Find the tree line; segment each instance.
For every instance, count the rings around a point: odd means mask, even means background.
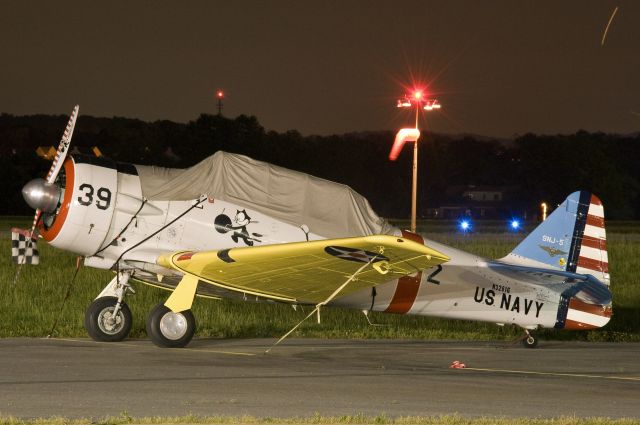
[[[294,130],[284,132],[266,131],[255,116],[241,115],[233,119],[218,115],[203,114],[189,123],[177,123],[165,120],[152,122],[116,117],[112,118],[78,117],[71,148],[90,155],[92,147],[97,146],[104,155],[118,161],[181,168],[189,167],[219,150],[237,153],[349,185],[369,199],[374,209],[382,216],[400,218],[408,216],[410,206],[412,149],[406,147],[396,162],[388,161],[388,154],[395,135],[394,131],[360,132],[329,136],[303,135]],[[450,187],[474,185],[511,188],[510,203],[516,208],[535,212],[542,200],[552,205],[559,203],[571,192],[581,189],[592,191],[602,199],[608,219],[640,219],[640,134],[620,135],[579,131],[568,135],[545,135],[527,134],[504,140],[481,137],[423,133],[420,143],[418,215],[425,216],[427,208],[453,201]],[[35,155],[39,146],[57,146],[68,117],[43,115],[21,116],[2,114],[0,118],[0,141],[1,215],[27,215],[33,213],[21,198],[21,187],[32,178],[45,175],[51,163]]]

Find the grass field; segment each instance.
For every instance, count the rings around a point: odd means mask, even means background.
[[[109,271],[81,268],[64,307],[63,302],[76,266],[76,258],[71,254],[52,248],[41,242],[39,246],[42,264],[38,266],[25,266],[17,284],[12,284],[16,266],[11,262],[8,229],[13,225],[30,226],[30,218],[0,218],[0,252],[6,253],[0,257],[0,308],[4,320],[0,321],[0,337],[23,336],[43,337],[49,334],[55,319],[60,317],[54,335],[70,337],[87,336],[83,327],[84,310],[112,277]],[[370,326],[360,312],[340,309],[324,309],[321,325],[309,320],[298,329],[296,336],[339,338],[398,338],[479,340],[512,339],[521,334],[520,330],[509,327],[501,328],[491,324],[408,316],[373,313],[372,320],[384,326]],[[614,301],[614,317],[604,329],[586,332],[563,332],[545,331],[540,334],[543,339],[581,339],[603,341],[640,341],[640,279],[637,272],[640,268],[640,234],[637,223],[626,223],[621,226],[625,231],[618,233],[612,232],[617,226],[608,224],[608,244]],[[278,337],[287,331],[307,313],[299,309],[295,311],[287,305],[196,299],[194,310],[198,323],[197,335],[225,338],[242,337]],[[490,258],[498,258],[509,252],[525,234],[480,232],[480,223],[476,226],[478,232],[466,235],[452,233],[447,224],[425,222],[420,230],[426,230],[432,239]],[[145,337],[144,321],[151,308],[157,303],[165,300],[168,292],[143,285],[136,285],[137,294],[128,297],[127,301],[134,315],[134,321],[131,337]]]

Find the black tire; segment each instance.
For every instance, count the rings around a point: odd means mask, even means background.
[[[522,341],[524,347],[529,348],[535,348],[538,346],[539,338],[534,334],[530,332]]]
[[[101,342],[116,342],[124,340],[129,334],[132,326],[132,315],[130,310],[126,303],[122,302],[115,323],[108,323],[111,317],[117,303],[117,297],[102,297],[93,301],[86,310],[85,315],[84,325],[89,335],[93,340]]]
[[[194,316],[191,310],[186,310],[179,313],[174,313],[161,302],[151,312],[147,320],[146,326],[147,334],[154,344],[160,347],[169,348],[178,348],[185,347],[191,341],[196,329],[196,324]]]

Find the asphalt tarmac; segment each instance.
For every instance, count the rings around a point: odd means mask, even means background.
[[[249,415],[259,417],[329,416],[361,414],[374,416],[439,415],[530,417],[552,417],[564,415],[583,417],[640,417],[640,344],[541,342],[539,349],[526,349],[510,343],[478,343],[370,340],[366,341],[289,339],[265,356],[264,351],[274,339],[228,340],[195,339],[187,349],[159,349],[146,340],[133,340],[120,343],[97,343],[90,340],[36,339],[0,339],[0,415],[25,418],[54,416],[98,418],[126,413],[132,417],[198,415]],[[466,369],[450,369],[454,359],[466,363]]]

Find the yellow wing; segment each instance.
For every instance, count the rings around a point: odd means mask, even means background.
[[[340,297],[364,288],[368,288],[433,267],[449,260],[447,256],[435,250],[405,238],[386,235],[369,236],[227,249],[219,251],[191,252],[178,252],[160,256],[157,264],[174,269],[186,274],[165,305],[177,312],[190,308],[198,280],[239,292],[282,301],[316,304],[326,299],[362,266],[369,263],[347,286],[340,291]]]

